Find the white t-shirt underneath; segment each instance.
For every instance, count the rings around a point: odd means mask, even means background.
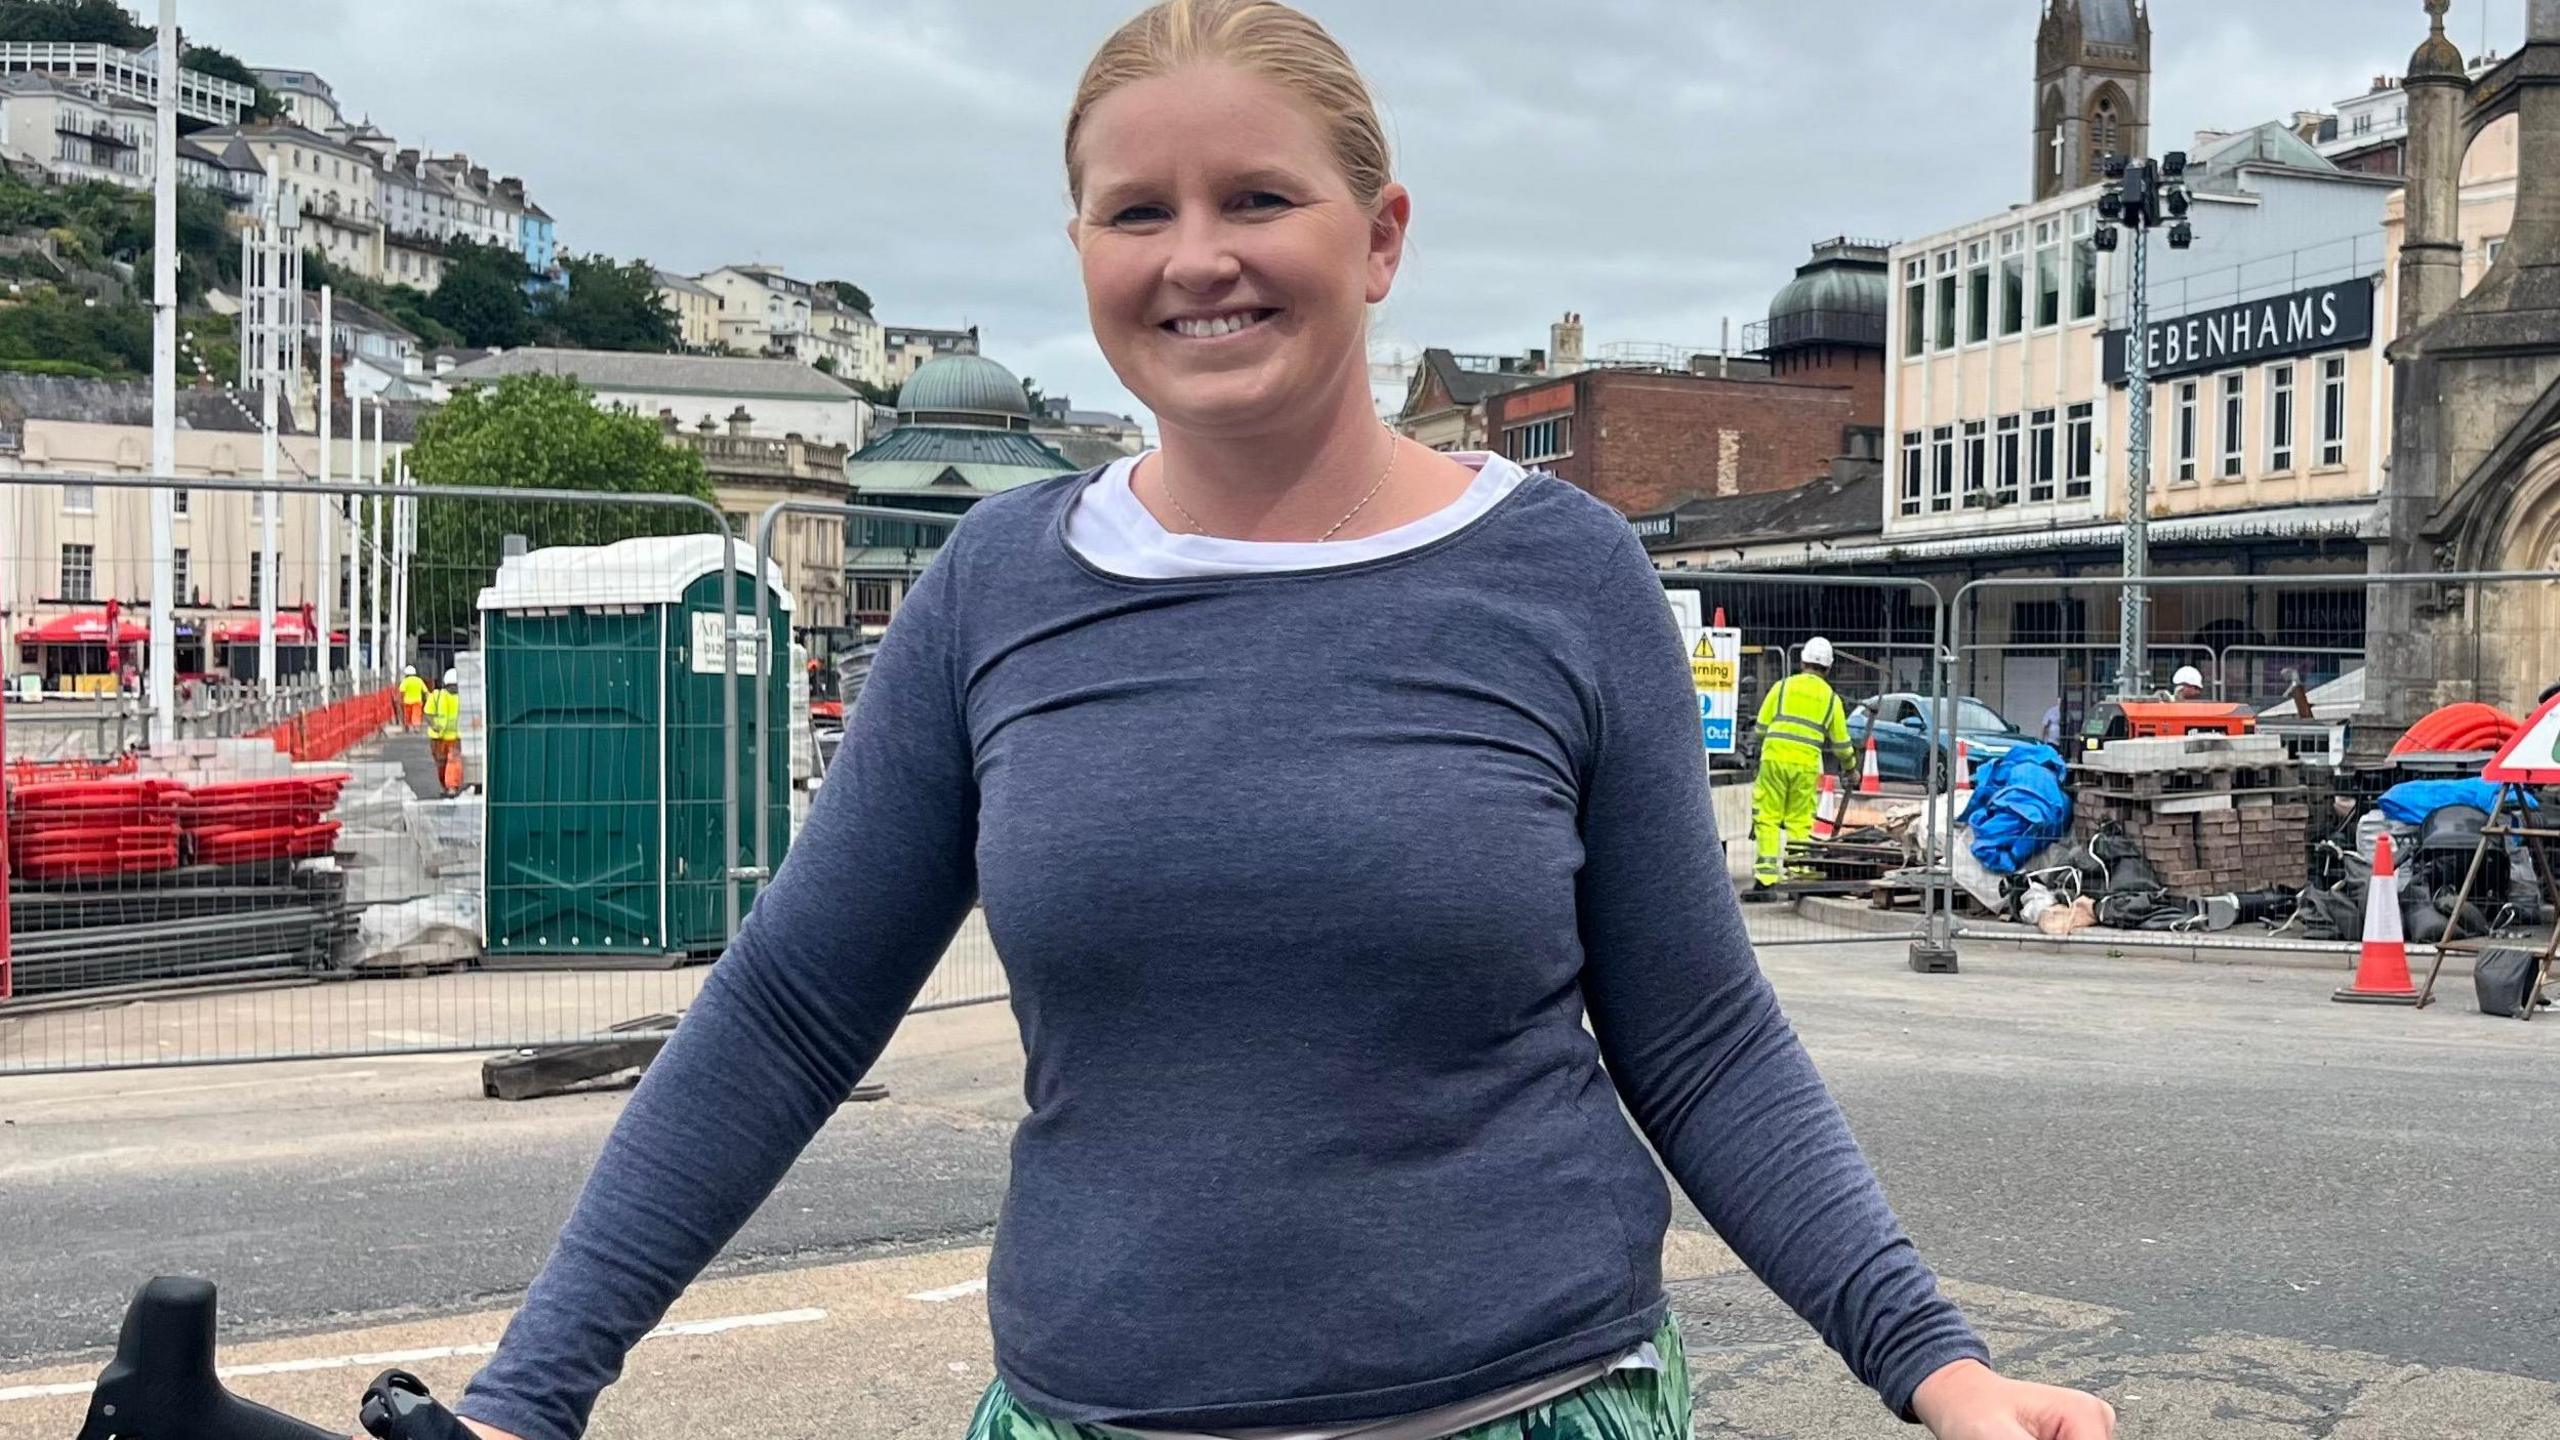
[[[1519,465],[1496,454],[1454,453],[1449,457],[1478,472],[1475,481],[1451,504],[1402,526],[1353,539],[1323,542],[1251,541],[1169,531],[1132,491],[1132,477],[1142,456],[1128,457],[1111,463],[1082,491],[1066,520],[1066,539],[1079,556],[1106,573],[1137,579],[1166,579],[1329,568],[1366,562],[1410,551],[1455,533],[1483,516],[1528,478]]]
[[[1386,531],[1345,541],[1319,542],[1251,541],[1168,531],[1134,493],[1131,480],[1141,456],[1114,461],[1083,489],[1066,518],[1066,542],[1088,563],[1109,574],[1142,579],[1166,579],[1333,568],[1391,557],[1451,536],[1486,515],[1528,477],[1519,465],[1498,455],[1466,451],[1449,457],[1476,471],[1476,478],[1456,500],[1429,515]],[[1250,1429],[1209,1434],[1095,1427],[1140,1440],[1433,1440],[1531,1409],[1621,1369],[1662,1370],[1660,1353],[1649,1340],[1621,1354],[1577,1365],[1514,1386],[1416,1414],[1339,1425]]]

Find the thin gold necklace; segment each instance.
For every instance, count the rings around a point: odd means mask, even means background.
[[[1379,494],[1392,474],[1401,448],[1390,431],[1390,452],[1388,462],[1369,492],[1313,543],[1328,543]],[[1195,533],[1209,535],[1207,529],[1182,503],[1171,488],[1168,469],[1159,457],[1159,487],[1168,501]]]

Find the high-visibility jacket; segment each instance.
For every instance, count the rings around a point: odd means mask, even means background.
[[[404,677],[400,683],[398,691],[401,702],[406,706],[418,706],[422,704],[429,688],[421,677],[412,675]]]
[[[1765,695],[1757,718],[1765,757],[1773,745],[1784,751],[1793,746],[1809,752],[1817,765],[1825,751],[1846,757],[1850,750],[1845,710],[1825,678],[1800,671],[1782,680]]]
[[[458,694],[451,690],[439,689],[428,695],[424,703],[424,710],[428,725],[429,738],[437,740],[458,740],[460,736],[460,707]]]

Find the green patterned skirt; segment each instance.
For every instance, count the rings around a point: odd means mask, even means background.
[[[1675,1321],[1667,1320],[1653,1339],[1664,1366],[1661,1370],[1618,1370],[1526,1411],[1457,1432],[1444,1440],[1691,1440],[1691,1395],[1686,1357]],[[965,1440],[1123,1440],[1125,1433],[1105,1426],[1067,1424],[1042,1417],[1021,1406],[1000,1378],[985,1391],[972,1418]]]

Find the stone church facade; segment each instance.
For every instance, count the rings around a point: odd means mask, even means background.
[[[2405,81],[2410,127],[2406,229],[2398,263],[2399,338],[2393,345],[2395,439],[2370,554],[2375,572],[2560,571],[2560,0],[2529,0],[2527,42],[2520,50],[2475,80],[2443,29],[2449,0],[2425,0],[2433,30],[2413,56]],[[2367,711],[2396,727],[2454,699],[2480,699],[2520,713],[2560,676],[2560,580],[2533,580],[2471,587],[2451,585],[2376,587],[2368,603],[2370,633],[2411,636],[2418,644],[2375,646],[2367,670]],[[2467,295],[2463,292],[2458,187],[2462,157],[2487,126],[2515,116],[2518,156],[2514,221],[2497,260]]]

